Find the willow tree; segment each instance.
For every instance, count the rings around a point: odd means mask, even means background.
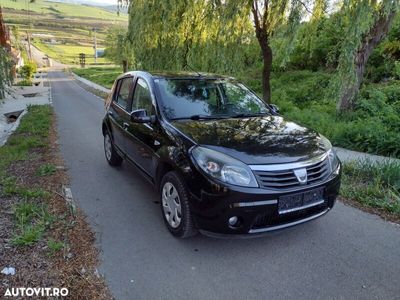
[[[262,78],[263,98],[264,102],[271,103],[271,98],[270,77],[272,66],[273,54],[270,44],[275,31],[284,25],[287,26],[289,35],[293,37],[296,31],[305,7],[303,2],[294,0],[270,0],[256,1],[248,1],[252,15],[256,37],[260,46],[263,60]],[[293,39],[289,37],[289,41]]]
[[[399,0],[344,0],[342,9],[343,13],[343,22],[346,29],[346,33],[345,38],[342,44],[342,50],[339,58],[338,71],[334,81],[334,89],[339,92],[339,99],[337,103],[337,111],[342,112],[352,110],[354,106],[355,100],[362,82],[368,60],[372,52],[389,31],[392,22],[399,7]]]
[[[105,43],[106,48],[105,49],[105,56],[107,57],[117,64],[122,65],[124,73],[128,71],[128,68],[134,64],[134,58],[133,54],[130,50],[129,44],[127,40],[127,29],[119,26],[115,26],[110,28],[107,32]]]
[[[263,64],[262,75],[263,100],[270,103],[271,98],[270,77],[272,66],[273,55],[271,47],[271,40],[276,32],[284,28],[288,41],[284,51],[289,54],[299,24],[307,12],[312,13],[308,6],[313,7],[315,11],[320,11],[325,5],[325,0],[195,0],[130,0],[129,5],[129,20],[128,39],[135,57],[137,66],[146,69],[160,68],[165,69],[192,69],[216,72],[230,72],[244,69],[247,52],[255,38],[259,46]]]
[[[313,20],[318,19],[324,15],[328,0],[224,0],[209,1],[220,8],[217,11],[221,17],[222,24],[226,23],[232,16],[238,15],[245,16],[252,23],[253,31],[260,49],[263,64],[262,71],[262,80],[263,100],[268,103],[271,101],[271,95],[270,78],[272,67],[273,57],[274,57],[271,45],[271,41],[278,32],[285,36],[285,42],[281,45],[280,50],[281,66],[285,65],[292,50],[300,22],[308,16]]]
[[[12,68],[10,53],[10,46],[8,42],[9,37],[7,33],[5,25],[2,14],[2,9],[0,5],[0,99],[4,97],[5,89],[10,84],[11,80],[11,66]]]
[[[11,71],[12,69],[12,63],[11,58],[8,52],[0,44],[0,100],[4,97],[7,86],[11,85],[12,75]]]

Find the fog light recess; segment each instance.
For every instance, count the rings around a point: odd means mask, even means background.
[[[237,216],[233,216],[228,219],[228,223],[229,227],[234,228],[239,228],[242,224],[241,218]]]

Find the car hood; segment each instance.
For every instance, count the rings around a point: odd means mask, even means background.
[[[320,135],[314,131],[289,121],[279,116],[265,116],[248,118],[209,120],[179,120],[171,122],[176,129],[199,145],[227,154],[247,164],[259,164],[286,163],[299,161],[311,158],[322,154],[327,151]]]

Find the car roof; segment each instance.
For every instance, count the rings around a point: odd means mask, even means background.
[[[123,77],[130,76],[140,76],[146,79],[151,79],[149,78],[158,79],[231,79],[235,79],[228,76],[219,75],[210,73],[198,72],[194,72],[172,71],[132,71],[123,74],[118,77],[118,79]]]

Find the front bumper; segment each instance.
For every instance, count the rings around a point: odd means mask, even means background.
[[[205,191],[203,188],[198,194],[192,193],[191,208],[196,225],[203,234],[214,236],[227,236],[258,235],[308,222],[324,215],[332,209],[339,193],[341,174],[333,175],[325,181],[311,186],[304,186],[286,191],[269,190],[260,188],[226,187],[219,187],[213,186],[213,191]],[[323,201],[317,205],[305,206],[301,209],[283,214],[279,214],[278,205],[279,197],[282,196],[310,191],[317,188],[323,188]],[[236,227],[229,226],[228,220],[233,216],[237,216],[240,221],[240,226]]]

